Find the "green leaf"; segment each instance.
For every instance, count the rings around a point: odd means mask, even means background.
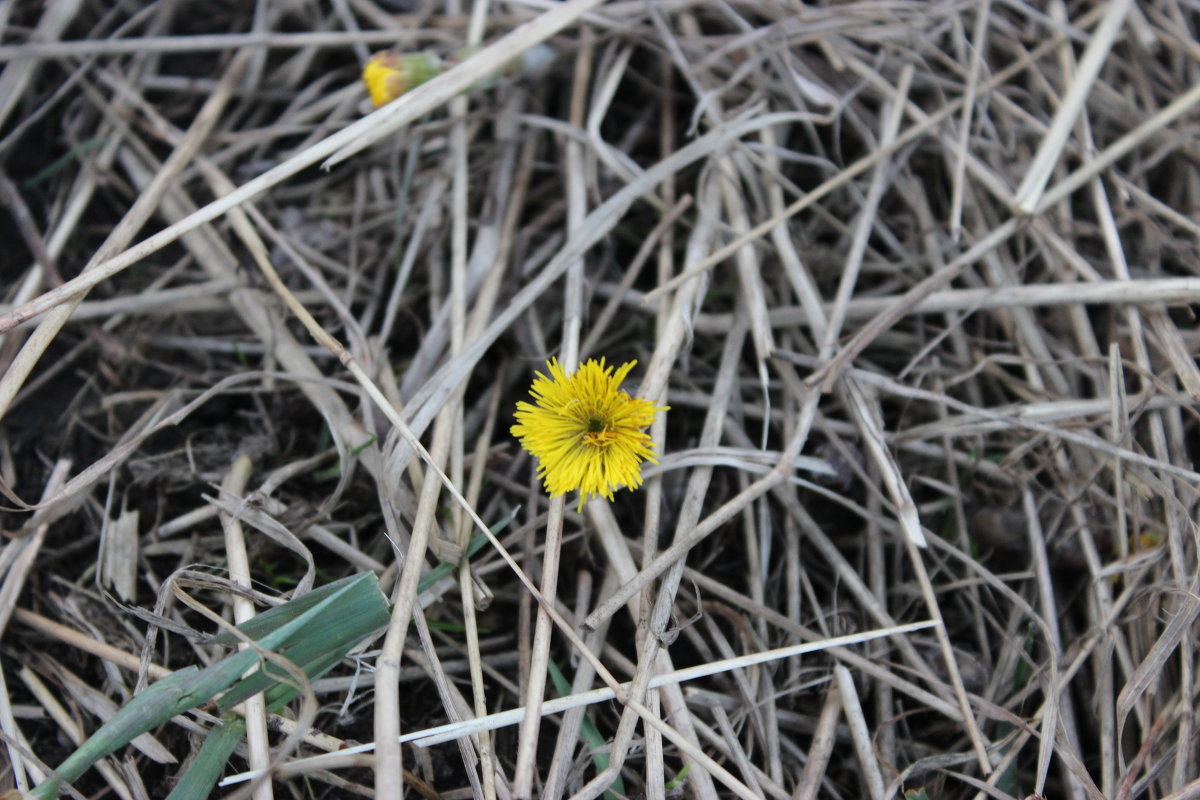
[[[690,771],[690,764],[684,764],[676,774],[675,777],[665,783],[664,788],[669,791],[680,789],[684,784]]]
[[[229,715],[209,732],[199,752],[166,800],[208,800],[216,783],[220,778],[230,755],[245,734],[245,724],[242,719],[233,715]]]
[[[418,594],[425,592],[434,586],[437,582],[453,573],[457,568],[457,563],[443,562],[435,566],[420,579],[418,586]],[[485,534],[479,534],[472,539],[468,546],[464,557],[469,560],[489,541]],[[491,529],[493,535],[498,535],[515,517],[519,510],[518,506],[505,517],[498,521]]]
[[[597,772],[603,772],[610,764],[609,754],[604,752],[607,742],[586,713],[581,719],[580,737],[588,748]],[[551,660],[547,662],[547,668],[559,697],[565,697],[571,693],[571,687],[555,662]],[[611,784],[612,791],[606,790],[603,795],[608,800],[619,800],[626,795],[622,777],[618,775]]]
[[[237,628],[263,650],[271,650],[291,660],[311,678],[329,669],[363,638],[388,623],[388,604],[373,573],[361,573],[325,586],[257,616]],[[278,667],[260,668],[246,678],[241,677],[261,659],[256,649],[246,648],[200,670],[192,666],[176,672],[149,687],[122,708],[31,793],[40,800],[56,797],[63,781],[72,782],[97,761],[174,716],[199,705],[228,689],[218,704],[223,711],[260,691],[280,685]],[[234,644],[241,641],[228,631],[211,639],[214,644]],[[289,685],[275,698],[283,703],[288,692],[296,691]]]
[[[362,639],[388,622],[388,604],[373,573],[361,573],[348,580],[339,581],[329,585],[337,588],[305,612],[290,620],[289,603],[267,612],[245,624],[270,616],[269,623],[278,623],[281,627],[262,638],[264,642],[296,627],[304,633],[300,636],[288,635],[285,640],[270,648],[303,670],[310,680],[325,672],[337,663]],[[256,672],[239,680],[217,703],[222,713],[251,696],[282,682],[287,688],[283,693],[294,697],[296,690],[291,684],[293,679],[281,668],[266,662]],[[322,590],[315,590],[294,603],[302,601]]]
[[[377,578],[371,573],[360,573],[325,585],[295,599],[260,614],[237,626],[237,630],[252,640],[258,641],[265,636],[278,630],[281,626],[298,618],[307,613],[316,606],[327,601],[331,596],[339,595],[363,582],[370,582],[379,592]],[[222,645],[237,645],[242,640],[230,631],[225,631],[211,638],[208,643]]]
[[[371,434],[366,441],[350,450],[350,455],[355,456],[359,455],[367,449],[377,441],[376,435]]]
[[[34,175],[22,182],[20,188],[24,190],[30,190],[45,182],[79,158],[88,151],[98,149],[108,143],[108,137],[95,137],[81,142],[64,155],[56,159],[47,166]]]
[[[72,782],[96,762],[138,736],[161,724],[175,715],[203,701],[194,701],[196,681],[202,672],[193,666],[178,671],[150,686],[119,711],[58,767],[55,774],[44,781],[31,792],[34,798],[52,798],[57,796],[62,781]]]

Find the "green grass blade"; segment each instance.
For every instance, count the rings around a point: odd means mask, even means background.
[[[606,741],[589,717],[585,713],[581,720],[580,737],[588,748],[597,772],[603,772],[610,764],[609,754],[605,752]],[[556,691],[561,698],[571,694],[571,686],[555,663],[551,660],[546,663]],[[606,790],[603,796],[608,800],[619,800],[626,795],[622,777],[618,775],[611,784],[612,790]]]
[[[337,651],[338,659],[366,635],[388,623],[388,604],[373,573],[363,573],[335,582],[249,620],[237,628],[263,648],[280,653],[302,667],[311,666],[313,676],[337,663],[331,656]],[[279,682],[261,669],[245,679],[241,677],[261,659],[255,650],[246,648],[200,670],[190,666],[155,683],[124,706],[59,766],[55,775],[42,782],[31,794],[39,800],[57,797],[62,781],[72,782],[97,761],[174,716],[203,703],[233,686],[238,690],[229,692],[219,701],[223,711],[250,696]],[[214,638],[213,642],[231,644],[239,641],[235,635],[224,633]]]
[[[33,189],[52,178],[57,174],[80,158],[89,151],[101,148],[108,142],[108,137],[95,137],[81,142],[65,154],[56,159],[43,169],[21,183],[20,188],[26,191]]]
[[[264,695],[265,704],[268,710],[276,713],[282,710],[284,706],[299,694],[299,690],[293,685],[293,680],[290,676],[280,680],[265,690]],[[342,660],[349,648],[344,648],[312,661],[305,665],[305,673],[309,679],[313,680],[322,675]],[[272,665],[269,669],[273,671],[275,669]]]
[[[230,755],[244,735],[246,726],[241,718],[230,715],[210,731],[196,757],[166,800],[208,800],[216,783],[220,778]]]
[[[420,579],[418,586],[418,595],[430,589],[440,580],[452,574],[457,568],[457,563],[443,562],[434,567]],[[488,538],[483,534],[479,534],[470,541],[464,557],[469,560],[488,542]],[[491,529],[493,535],[497,535],[507,527],[518,512],[519,506],[509,514],[497,522]]]
[[[57,768],[56,774],[48,778],[32,791],[34,798],[56,798],[63,781],[70,782],[76,779],[94,763],[140,735],[161,724],[176,714],[194,705],[191,701],[193,685],[200,672],[196,667],[189,667],[178,671],[150,686],[120,710]]]
[[[370,578],[348,585],[337,597],[338,602],[316,606],[303,617],[303,635],[289,639],[286,644],[276,647],[275,651],[301,669],[311,680],[336,665],[361,639],[388,623],[389,607],[373,573],[362,573]],[[217,703],[223,712],[258,692],[279,686],[271,702],[280,702],[279,698],[294,696],[296,691],[291,685],[292,679],[278,666],[266,663],[251,675],[240,679]]]
[[[237,630],[252,640],[258,641],[281,628],[285,624],[292,621],[309,612],[316,606],[329,600],[331,596],[339,595],[362,583],[373,583],[377,587],[377,578],[371,573],[359,573],[330,583],[313,590],[303,596],[266,611],[237,626]],[[229,630],[212,637],[209,643],[223,645],[238,645],[241,640]]]

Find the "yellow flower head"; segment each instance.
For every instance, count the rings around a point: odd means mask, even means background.
[[[650,436],[643,430],[652,423],[655,413],[666,408],[656,408],[651,401],[631,397],[618,387],[637,362],[626,363],[614,372],[604,361],[589,360],[569,376],[555,358],[547,362],[550,378],[538,372],[530,391],[537,405],[519,401],[511,432],[539,462],[538,474],[552,498],[580,489],[579,509],[593,496],[603,496],[611,501],[614,489],[625,487],[636,489],[642,484],[641,462],[657,463]]]
[[[402,54],[391,51],[382,51],[372,55],[364,67],[362,73],[362,79],[367,88],[375,107],[378,108],[431,79],[441,72],[442,66],[437,54],[429,53]]]

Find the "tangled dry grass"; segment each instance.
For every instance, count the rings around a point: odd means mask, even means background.
[[[204,609],[232,621],[351,573],[373,571],[392,602],[391,621],[279,715],[247,703],[247,731],[225,774],[269,767],[275,779],[234,785],[235,797],[607,797],[934,798],[1197,798],[1198,453],[1200,252],[1200,12],[1185,0],[1133,2],[686,0],[432,2],[122,3],[0,3],[0,225],[0,468],[7,507],[0,564],[0,722],[10,791],[27,791],[150,680],[218,658]],[[651,429],[662,458],[641,489],[584,507],[548,501],[508,428],[535,371],[550,358],[636,360],[637,394],[671,409]],[[188,770],[215,718],[202,706],[117,752],[74,784],[82,796],[164,797]],[[434,52],[452,67],[373,114],[358,75],[370,52]],[[507,66],[530,51],[550,55],[524,70]],[[521,707],[485,730],[474,719]]]

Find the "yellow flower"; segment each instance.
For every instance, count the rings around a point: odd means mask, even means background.
[[[611,501],[614,489],[625,487],[636,489],[642,484],[641,465],[644,460],[657,464],[650,436],[643,430],[652,423],[656,412],[667,408],[656,408],[651,401],[631,397],[618,387],[637,362],[626,363],[614,372],[604,361],[589,360],[569,376],[555,358],[547,362],[550,378],[538,372],[530,391],[537,405],[519,401],[511,432],[539,462],[538,474],[552,498],[576,489],[580,490],[579,510],[592,496],[603,496]]]
[[[442,71],[442,65],[436,54],[426,53],[402,54],[391,51],[383,51],[373,54],[363,68],[362,79],[367,88],[375,107],[379,108],[414,88],[430,80]]]

